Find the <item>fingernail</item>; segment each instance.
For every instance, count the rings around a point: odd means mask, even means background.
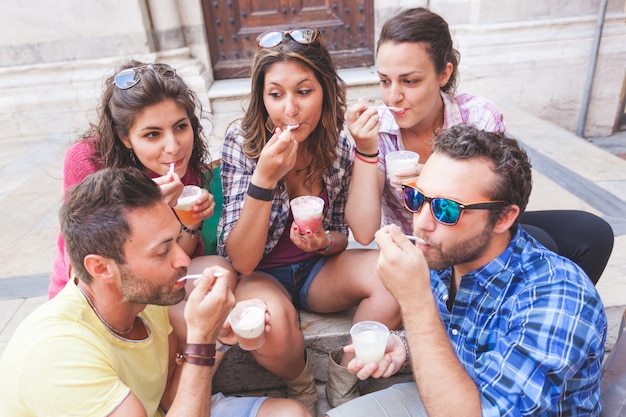
[[[309,230],[307,230],[306,233],[306,235],[310,235],[313,233]]]
[[[294,225],[293,228],[294,231],[297,231],[298,229],[298,227]]]

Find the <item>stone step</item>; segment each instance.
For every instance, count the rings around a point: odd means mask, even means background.
[[[325,384],[328,378],[328,370],[329,352],[335,348],[346,345],[354,309],[332,314],[318,314],[299,311],[299,320],[312,370],[317,383],[319,416],[322,416],[330,407],[326,401],[325,390]],[[256,362],[249,353],[236,346],[228,351],[218,369],[213,381],[214,392],[222,392],[226,395],[286,397],[286,387],[283,381],[260,366]],[[375,391],[396,383],[413,380],[409,369],[404,369],[389,379],[371,379],[360,382],[360,390],[362,394]]]

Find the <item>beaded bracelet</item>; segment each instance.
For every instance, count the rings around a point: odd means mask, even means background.
[[[183,224],[181,222],[181,226],[182,230],[189,234],[192,238],[194,237],[201,232],[203,226],[203,222],[200,222],[200,224],[198,228],[196,229],[191,229],[187,227]]]
[[[405,360],[402,366],[403,367],[407,367],[410,363],[410,356],[408,344],[406,338],[406,332],[404,331],[400,331],[394,330],[389,332],[391,333],[389,334],[393,334],[399,337],[404,347],[405,351]]]

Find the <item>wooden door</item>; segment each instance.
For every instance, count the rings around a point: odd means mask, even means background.
[[[215,79],[248,77],[253,55],[257,49],[256,42],[257,35],[268,29],[290,29],[298,27],[318,27],[322,34],[324,45],[329,49],[338,68],[369,66],[374,64],[374,41],[373,0],[202,0],[203,14]]]

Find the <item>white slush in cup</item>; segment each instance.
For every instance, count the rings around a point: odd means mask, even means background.
[[[388,329],[384,324],[374,321],[363,321],[353,325],[350,331],[350,333],[355,350],[356,358],[366,364],[372,362],[379,362],[384,356],[386,346],[389,333]]]
[[[259,348],[265,343],[265,313],[266,309],[264,304],[258,301],[252,300],[246,300],[238,303],[228,315],[228,320],[234,333],[237,337],[241,349],[246,350],[254,350]]]
[[[387,177],[390,181],[395,179],[397,173],[406,171],[416,166],[419,161],[419,154],[411,151],[394,151],[385,155],[385,160]],[[393,184],[398,191],[401,191],[401,185]]]

